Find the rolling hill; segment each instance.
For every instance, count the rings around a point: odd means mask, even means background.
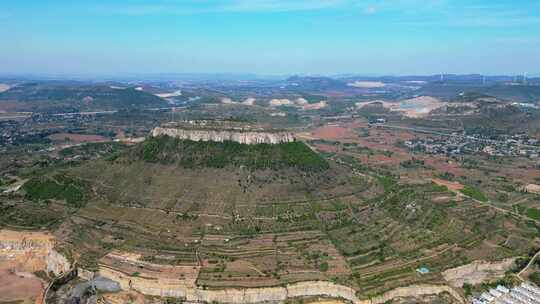
[[[131,88],[120,89],[104,85],[84,83],[62,82],[35,82],[17,85],[4,92],[0,93],[0,106],[5,110],[15,111],[50,112],[88,111],[99,110],[115,110],[129,108],[154,108],[167,106],[167,102],[160,98],[151,94]]]

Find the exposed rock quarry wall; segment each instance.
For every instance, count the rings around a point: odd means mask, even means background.
[[[52,272],[56,275],[67,272],[71,269],[71,265],[67,258],[53,249],[52,250],[51,248],[46,257],[46,260],[47,272]]]
[[[130,290],[132,289],[140,292],[143,294],[164,297],[186,298],[188,289],[194,290],[195,286],[190,286],[179,279],[173,282],[154,279],[148,279],[140,277],[134,277],[116,270],[102,266],[99,271],[99,275],[112,280],[118,282],[123,290]]]
[[[18,271],[32,272],[41,270],[54,273],[56,276],[70,269],[70,263],[65,257],[54,250],[55,240],[53,236],[45,233],[35,232],[23,232],[4,230],[0,230],[0,256],[11,262]]]
[[[270,144],[275,144],[291,142],[295,141],[295,137],[292,133],[284,132],[265,132],[249,131],[205,130],[190,130],[175,128],[169,128],[155,127],[152,132],[151,135],[155,137],[161,135],[167,135],[176,138],[197,141],[213,141],[217,142],[230,141],[234,141],[243,144],[259,144],[263,143]]]
[[[381,304],[392,299],[402,297],[415,297],[448,292],[463,304],[463,299],[458,293],[448,286],[424,285],[416,285],[394,289],[380,296],[367,300],[359,300],[354,289],[329,282],[321,281],[302,282],[280,287],[256,288],[231,288],[219,290],[207,290],[197,287],[193,281],[176,279],[159,279],[140,277],[134,277],[109,267],[100,267],[99,275],[118,282],[123,290],[135,290],[147,295],[181,298],[191,302],[214,302],[234,304],[273,302],[283,302],[290,298],[314,296],[324,296],[344,299],[357,304]],[[23,271],[30,271],[44,270],[53,272],[57,275],[68,272],[70,268],[70,264],[66,257],[54,250],[54,237],[48,234],[2,231],[0,233],[0,256],[19,262]],[[510,259],[497,263],[487,263],[477,262],[449,270],[445,272],[445,278],[452,280],[457,280],[477,272],[487,272],[491,274],[504,271],[513,265],[514,259]],[[79,268],[79,276],[87,280],[93,277],[93,273]]]
[[[137,277],[133,277],[109,268],[101,267],[99,272],[100,276],[113,280],[119,283],[123,290],[128,290],[132,289],[140,292],[146,295],[183,298],[190,302],[205,302],[209,303],[214,302],[236,304],[261,303],[264,302],[282,302],[289,298],[309,296],[325,296],[337,298],[343,298],[356,303],[361,303],[359,299],[355,296],[355,291],[348,287],[339,285],[329,282],[318,281],[312,282],[303,282],[289,285],[285,287],[253,288],[231,288],[219,290],[205,290],[178,280],[167,282]]]
[[[299,297],[324,296],[344,299],[356,304],[382,304],[389,300],[400,297],[416,297],[426,295],[432,295],[447,292],[453,296],[460,303],[464,303],[463,298],[452,288],[442,285],[417,285],[395,289],[375,298],[368,300],[359,300],[354,289],[329,282],[319,281],[302,282],[288,285],[284,287],[252,288],[231,288],[220,290],[205,290],[179,280],[174,282],[167,282],[137,277],[132,277],[115,270],[101,267],[99,275],[118,282],[123,290],[135,290],[147,295],[182,298],[190,302],[204,302],[209,303],[213,302],[235,304],[244,304],[270,302],[281,303],[288,299]]]
[[[515,258],[510,258],[497,262],[475,261],[469,264],[447,270],[442,273],[443,277],[449,282],[451,286],[462,287],[464,283],[473,284],[479,284],[486,280],[502,278],[506,272],[514,265]]]
[[[247,303],[276,302],[282,302],[290,298],[310,296],[326,296],[336,298],[343,298],[354,303],[360,303],[360,301],[355,295],[355,291],[349,287],[338,285],[330,282],[316,281],[311,282],[304,282],[287,285],[286,287],[254,288],[237,289],[215,290],[206,290],[196,289],[188,293],[187,301],[203,301],[209,303],[215,301],[223,303],[232,303],[236,304]]]
[[[453,296],[459,303],[466,303],[462,296],[449,286],[441,285],[412,285],[414,286],[403,287],[397,288],[386,293],[380,296],[374,298],[368,301],[363,301],[362,304],[381,304],[393,299],[398,298],[413,297],[417,297],[427,295],[433,295],[440,294],[446,292]]]

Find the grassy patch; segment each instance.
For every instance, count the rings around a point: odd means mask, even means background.
[[[394,177],[388,176],[384,176],[380,175],[382,176],[377,176],[377,180],[381,183],[385,191],[386,192],[390,191],[397,183],[397,182]]]
[[[328,263],[326,262],[322,262],[319,266],[319,270],[322,272],[324,272],[328,271],[329,267]]]
[[[529,278],[530,280],[537,285],[540,285],[540,272],[535,272],[533,273],[529,276]]]
[[[464,188],[459,191],[470,197],[479,201],[485,202],[489,200],[488,199],[483,192],[476,188],[469,186],[465,186]]]
[[[531,218],[535,220],[540,220],[540,210],[535,208],[528,208],[526,212],[527,217]]]

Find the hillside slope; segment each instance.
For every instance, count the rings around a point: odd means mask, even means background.
[[[45,112],[61,112],[80,111],[103,110],[113,110],[136,107],[137,108],[154,108],[168,106],[166,101],[154,95],[131,88],[123,89],[118,89],[103,85],[88,84],[82,83],[44,82],[46,83],[29,83],[16,86],[4,92],[0,93],[0,107],[7,108],[7,110],[22,111]]]

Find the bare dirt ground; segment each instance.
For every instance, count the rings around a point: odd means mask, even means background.
[[[10,112],[14,112],[20,110],[20,103],[16,101],[15,101],[5,100],[7,101],[2,101],[0,104],[0,111]]]
[[[4,92],[10,89],[10,86],[6,84],[0,84],[0,93],[3,92]]]
[[[453,286],[460,287],[465,283],[474,284],[478,284],[487,280],[491,280],[500,278],[504,276],[505,272],[513,267],[515,259],[506,259],[501,261],[491,263],[482,261],[475,261],[472,263],[458,267],[446,270],[442,274],[447,281]]]
[[[390,167],[399,167],[402,162],[413,158],[424,161],[426,167],[433,170],[414,171],[417,177],[428,180],[436,177],[434,173],[451,173],[457,177],[464,176],[485,176],[481,169],[461,167],[460,161],[443,155],[413,154],[407,149],[400,146],[399,142],[410,140],[416,138],[425,138],[429,135],[406,130],[395,130],[374,127],[368,128],[367,120],[359,119],[352,122],[339,122],[317,128],[310,132],[301,133],[298,137],[309,140],[325,140],[337,142],[340,144],[328,143],[318,143],[314,145],[316,149],[323,152],[347,154],[356,158],[366,164]],[[510,180],[519,181],[524,184],[535,183],[535,179],[540,175],[539,162],[534,163],[516,160],[512,166],[508,165],[492,167],[500,172],[496,173]],[[359,148],[369,148],[373,153],[357,152],[353,150],[344,150],[342,143],[356,143]],[[461,186],[449,184],[450,190],[459,190]],[[390,154],[383,152],[392,152]]]
[[[6,112],[0,109],[0,120],[20,120],[25,119],[31,117],[31,113],[25,112]],[[0,107],[1,109],[1,105]]]
[[[181,282],[177,279],[182,278],[183,283],[194,287],[199,271],[199,267],[189,266],[180,266],[160,265],[147,262],[141,261],[141,254],[115,251],[110,253],[99,261],[104,265],[107,265],[119,270],[126,274],[140,273],[140,276],[165,283],[176,282]]]
[[[67,138],[71,142],[78,143],[99,142],[110,141],[108,140],[111,140],[106,137],[99,135],[91,135],[79,134],[61,133],[57,133],[49,136],[48,138],[53,141],[66,141]]]
[[[446,186],[449,190],[453,191],[457,191],[463,189],[464,187],[463,185],[457,182],[453,182],[435,178],[432,179],[432,180],[435,184],[443,186]]]
[[[334,140],[350,138],[354,138],[355,134],[349,129],[345,127],[339,126],[324,126],[316,129],[310,134],[313,138],[325,140]]]
[[[40,296],[44,288],[44,285],[40,279],[26,275],[25,276],[18,274],[12,273],[12,269],[17,266],[16,263],[9,261],[0,261],[0,302],[23,301],[23,303],[34,303],[36,299]]]
[[[356,82],[348,83],[348,86],[359,88],[381,88],[385,86],[386,85],[382,82],[374,81],[354,81]]]
[[[319,300],[315,300],[312,302],[307,302],[307,304],[342,304],[346,303],[346,302],[342,300],[332,299],[317,299]]]
[[[446,106],[446,103],[441,101],[436,98],[428,96],[420,96],[415,98],[404,100],[398,102],[394,102],[378,101],[376,102],[382,103],[383,107],[384,107],[392,111],[399,112],[408,117],[414,118],[423,117],[428,115],[434,110]],[[361,108],[374,102],[363,102],[361,103],[357,103],[357,107]]]
[[[122,292],[111,294],[106,294],[101,297],[105,300],[105,303],[118,304],[144,304],[149,303],[142,294],[141,294],[134,291],[125,292],[127,291],[122,291]]]

